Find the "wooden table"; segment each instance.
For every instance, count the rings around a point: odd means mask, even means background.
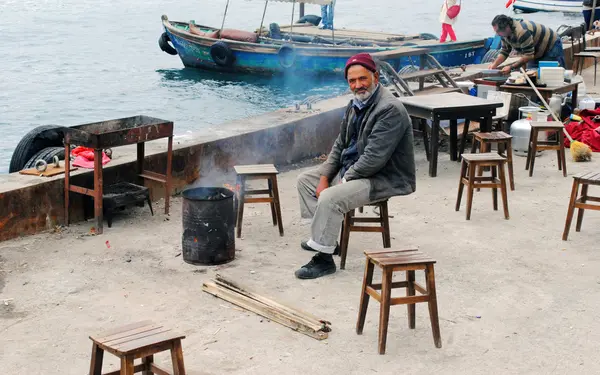
[[[423,122],[430,119],[432,122],[431,141],[431,150],[429,160],[429,175],[435,178],[437,174],[438,140],[441,120],[450,120],[450,150],[451,160],[458,160],[457,147],[457,119],[464,119],[467,121],[479,121],[481,125],[481,132],[487,132],[491,131],[493,117],[496,113],[496,109],[503,106],[503,102],[484,99],[460,93],[446,93],[439,94],[398,98],[404,105],[411,117],[420,119]]]
[[[562,94],[570,92],[572,93],[572,99],[571,103],[573,103],[574,107],[577,105],[577,97],[578,87],[579,82],[573,83],[565,83],[561,86],[545,87],[536,87],[547,103],[554,94]],[[510,85],[505,84],[500,86],[498,90],[508,92],[512,94],[516,94],[520,93],[528,96],[536,96],[535,91],[528,85],[524,86]]]

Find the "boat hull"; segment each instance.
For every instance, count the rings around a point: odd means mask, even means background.
[[[317,45],[293,43],[294,57],[292,66],[284,67],[278,53],[283,44],[266,44],[224,40],[233,55],[234,63],[229,66],[217,65],[211,56],[210,49],[217,39],[196,36],[163,22],[165,31],[178,54],[184,66],[194,68],[214,71],[238,73],[263,74],[341,75],[344,71],[345,64],[349,57],[361,52],[371,53],[389,50],[399,47],[332,47],[324,45]],[[456,43],[432,43],[425,45],[414,43],[409,43],[404,46],[417,48],[422,47],[430,49],[432,54],[443,66],[450,67],[477,63],[485,53],[484,40]],[[418,57],[402,57],[394,59],[387,60],[396,70],[400,70],[404,65],[419,65]]]
[[[526,13],[541,12],[552,12],[575,13],[581,13],[583,9],[581,0],[516,0],[513,4],[513,10]]]

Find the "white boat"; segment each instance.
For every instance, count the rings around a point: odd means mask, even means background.
[[[538,12],[552,12],[575,13],[581,13],[583,0],[516,0],[512,3],[514,11],[527,13]]]

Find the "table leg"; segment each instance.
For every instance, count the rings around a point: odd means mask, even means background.
[[[437,164],[439,144],[438,140],[439,136],[439,119],[434,119],[432,125],[432,130],[430,139],[431,143],[431,155],[429,165],[429,177],[437,177]]]
[[[457,148],[458,138],[457,131],[458,133],[457,126],[457,120],[455,119],[450,121],[450,159],[451,161],[455,161],[458,159],[457,154]]]
[[[102,149],[95,149],[94,152],[94,206],[96,225],[96,234],[103,234],[103,204],[102,200],[103,194],[103,182]]]
[[[572,104],[572,109],[578,108],[577,107],[577,102],[578,92],[578,88],[576,87],[572,92],[572,100],[571,98]],[[560,120],[561,117],[561,114],[557,114],[557,116]]]
[[[492,130],[492,124],[493,120],[491,116],[490,117],[486,117],[482,118],[481,125],[481,131],[484,132],[491,132]]]
[[[70,182],[70,144],[65,143],[65,176],[64,187],[65,189],[64,194],[64,198],[65,208],[64,217],[65,225],[68,226],[69,224],[69,216]]]
[[[168,138],[168,145],[167,160],[166,173],[165,196],[165,214],[169,215],[170,198],[171,194],[172,172],[172,147],[173,135]]]

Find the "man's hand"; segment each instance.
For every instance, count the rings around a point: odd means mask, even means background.
[[[321,176],[320,179],[320,181],[316,189],[316,196],[318,199],[322,191],[326,189],[330,186],[327,177],[323,176]]]
[[[508,66],[503,67],[501,71],[503,74],[507,75],[511,73],[511,65],[506,65]]]
[[[496,69],[497,65],[493,62],[488,66],[489,67],[487,68],[491,70]]]

